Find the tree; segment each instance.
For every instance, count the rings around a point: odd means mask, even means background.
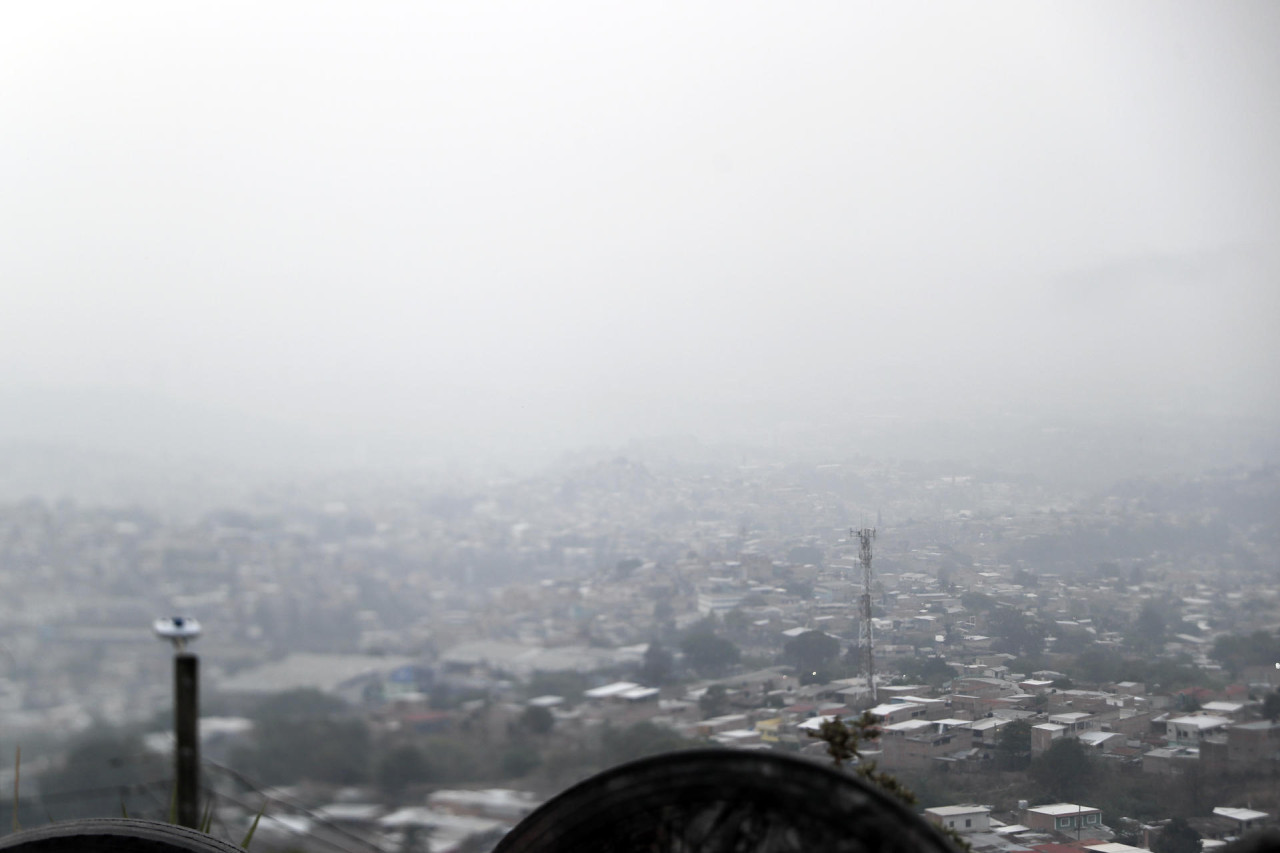
[[[431,783],[453,784],[473,781],[492,772],[493,764],[493,748],[484,737],[460,737],[448,735],[434,735],[422,739],[419,743],[429,765]]]
[[[1131,640],[1138,649],[1151,651],[1158,648],[1162,645],[1168,630],[1168,620],[1163,607],[1153,600],[1144,602],[1135,621],[1134,630],[1131,635]]]
[[[1031,762],[1030,771],[1032,778],[1056,800],[1068,802],[1081,799],[1086,792],[1093,775],[1093,769],[1083,746],[1076,739],[1063,737],[1055,741],[1045,753]]]
[[[579,702],[588,686],[586,677],[582,673],[568,671],[558,672],[543,671],[539,670],[533,674],[526,692],[530,698],[548,695],[561,696],[570,706]]]
[[[823,722],[818,732],[809,731],[808,736],[825,742],[835,767],[842,768],[847,761],[854,764],[853,772],[869,783],[879,788],[908,806],[913,806],[919,801],[915,793],[890,773],[879,771],[875,762],[864,760],[859,748],[860,741],[876,737],[879,733],[877,722],[868,711],[863,716],[848,723],[838,717]],[[972,848],[968,841],[954,829],[940,826],[940,831],[949,838],[956,847],[965,853],[971,853]]]
[[[995,600],[990,595],[975,591],[969,591],[964,593],[960,597],[960,601],[965,610],[974,613],[982,611],[994,610],[998,606]]]
[[[809,731],[808,736],[825,741],[834,765],[838,768],[849,762],[855,765],[853,772],[889,793],[908,805],[914,805],[916,801],[914,793],[890,774],[877,771],[876,763],[862,760],[859,745],[860,741],[876,737],[879,733],[878,724],[869,712],[865,712],[861,717],[848,723],[838,717],[824,721],[817,732]]]
[[[735,608],[724,615],[723,622],[725,629],[732,634],[741,636],[746,634],[749,630],[751,625],[751,618],[744,612],[741,609]]]
[[[252,745],[234,751],[232,757],[235,768],[258,781],[268,784],[291,784],[304,780],[341,785],[361,784],[368,779],[370,768],[371,738],[367,725],[360,719],[302,719],[263,720],[256,728]]]
[[[700,675],[711,677],[719,677],[740,660],[740,652],[733,643],[705,630],[696,630],[690,632],[681,643],[681,649],[688,664]]]
[[[784,588],[788,594],[804,600],[812,599],[814,594],[814,586],[812,582],[801,579],[793,578],[789,578],[784,581]]]
[[[947,588],[953,584],[953,576],[954,566],[951,564],[945,564],[940,566],[937,572],[937,577],[940,587]]]
[[[729,712],[728,693],[723,684],[714,684],[707,688],[698,701],[700,709],[704,718],[709,718],[723,715]]]
[[[1081,680],[1089,683],[1098,684],[1117,680],[1117,676],[1122,662],[1121,658],[1112,650],[1095,644],[1086,648],[1077,655],[1073,669]]]
[[[992,612],[988,619],[988,631],[999,640],[992,647],[1019,656],[1039,655],[1044,650],[1045,632],[1043,624],[1023,613],[1010,607],[1000,607]]]
[[[915,657],[904,658],[894,662],[893,666],[905,677],[910,681],[926,683],[938,687],[956,677],[956,672],[942,657]]]
[[[655,640],[647,647],[638,675],[643,683],[652,687],[657,687],[668,683],[674,678],[674,655]]]
[[[1201,709],[1201,704],[1194,691],[1187,691],[1179,692],[1175,697],[1175,709],[1181,713],[1193,713]]]
[[[259,704],[253,713],[256,720],[252,746],[239,749],[232,754],[236,768],[266,784],[290,784],[304,779],[341,785],[360,784],[368,779],[370,771],[371,736],[367,725],[360,719],[343,716],[349,707],[343,701],[314,690],[295,690],[269,697]]]
[[[551,732],[554,727],[555,719],[551,711],[545,707],[532,705],[525,708],[519,719],[520,726],[527,731],[536,735],[545,735]]]
[[[54,795],[59,819],[119,814],[122,805],[137,810],[150,807],[157,788],[148,787],[148,796],[140,801],[125,793],[133,785],[152,785],[172,772],[172,766],[160,756],[145,749],[140,738],[135,735],[98,725],[76,738],[67,752],[63,766],[39,774],[39,787],[43,793]],[[25,791],[26,776],[23,772],[22,779]],[[55,796],[76,792],[75,796]],[[170,786],[164,785],[158,789],[164,791]],[[8,759],[15,760],[11,752]]]
[[[1267,631],[1259,630],[1246,636],[1226,635],[1215,640],[1210,655],[1221,663],[1234,676],[1244,667],[1250,665],[1270,666],[1274,661],[1280,661],[1280,639]]]
[[[249,716],[260,722],[269,722],[285,720],[309,719],[339,714],[349,709],[349,705],[343,700],[313,688],[301,688],[278,693],[267,697],[257,704]]]
[[[1181,817],[1175,817],[1167,823],[1153,842],[1151,848],[1154,853],[1199,853],[1201,846],[1201,835]]]
[[[1150,687],[1156,685],[1165,690],[1176,690],[1186,687],[1202,685],[1211,680],[1206,672],[1193,664],[1188,656],[1183,655],[1179,657],[1133,658],[1124,660],[1117,672],[1118,680],[1143,682]]]
[[[1013,720],[999,729],[997,737],[997,763],[1003,770],[1024,770],[1030,762],[1031,740],[1031,727],[1027,720]]]
[[[410,785],[423,783],[430,780],[430,770],[425,754],[415,746],[406,744],[396,747],[381,755],[375,765],[374,776],[375,782],[382,791],[394,797]]]
[[[791,639],[784,646],[784,658],[801,673],[811,673],[825,669],[839,655],[839,641],[822,631],[810,630]]]
[[[1053,651],[1058,654],[1071,654],[1078,655],[1089,649],[1095,642],[1092,636],[1085,630],[1059,629],[1057,633]]]
[[[1274,724],[1280,716],[1280,691],[1273,691],[1266,695],[1263,701],[1262,716]]]

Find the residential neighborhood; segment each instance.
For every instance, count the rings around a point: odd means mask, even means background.
[[[1275,469],[1216,475],[1194,485],[1227,501],[1257,500],[1259,507],[1229,516],[1220,506],[1179,504],[1175,487],[1152,484],[1083,499],[1014,481],[880,465],[767,466],[695,473],[617,458],[473,494],[380,502],[271,503],[175,523],[148,512],[29,502],[0,508],[1,608],[0,706],[6,743],[23,744],[22,795],[58,801],[67,744],[109,729],[149,731],[145,749],[164,756],[169,657],[147,628],[156,613],[193,613],[201,618],[205,755],[248,783],[219,801],[220,820],[244,823],[267,802],[260,843],[290,846],[332,823],[380,848],[430,826],[432,852],[466,838],[498,836],[534,804],[611,763],[669,747],[779,750],[829,762],[822,723],[870,719],[858,758],[915,786],[925,816],[963,835],[974,850],[1033,851],[1043,844],[1148,846],[1170,819],[1186,818],[1208,846],[1276,821],[1280,671],[1265,657],[1278,647],[1280,597],[1265,581],[1280,551],[1263,515],[1280,495]],[[353,764],[297,764],[272,748],[310,726],[329,738],[341,723],[368,753]],[[865,494],[879,494],[870,605],[874,676],[865,672],[864,575],[849,524]],[[291,696],[311,696],[301,711],[262,710]],[[1103,799],[1117,790],[1156,792],[1159,798]],[[77,583],[110,592],[79,598]]]

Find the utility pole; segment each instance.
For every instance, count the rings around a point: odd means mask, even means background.
[[[172,617],[155,620],[154,629],[159,638],[171,641],[175,649],[174,662],[175,805],[177,824],[199,830],[199,806],[198,657],[186,650],[186,644],[200,635],[200,626],[196,620],[184,617]]]
[[[859,650],[864,666],[873,705],[878,704],[878,699],[875,679],[871,589],[872,585],[872,543],[876,536],[875,528],[864,528],[857,530],[850,530],[850,535],[856,535],[859,541],[859,555],[863,570],[863,592],[861,598],[861,620],[859,634]]]

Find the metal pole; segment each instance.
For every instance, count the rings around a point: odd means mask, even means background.
[[[176,818],[179,825],[199,830],[199,802],[198,675],[198,658],[193,653],[179,652],[174,657],[175,667],[175,790]]]

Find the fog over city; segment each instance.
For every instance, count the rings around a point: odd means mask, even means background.
[[[695,2],[232,0],[5,3],[0,23],[0,849],[30,853],[30,831],[70,835],[78,818],[112,816],[199,828],[258,853],[475,853],[581,849],[886,850],[897,833],[976,853],[1242,853],[1235,841],[1280,836],[1280,4],[1274,0]]]
[[[0,33],[0,164],[4,177],[0,263],[0,439],[155,455],[311,465],[538,465],[565,451],[668,435],[770,444],[794,429],[961,418],[993,427],[1015,417],[1152,420],[1277,416],[1280,235],[1280,11],[1273,3],[893,4],[379,4],[25,4],[6,10]]]

